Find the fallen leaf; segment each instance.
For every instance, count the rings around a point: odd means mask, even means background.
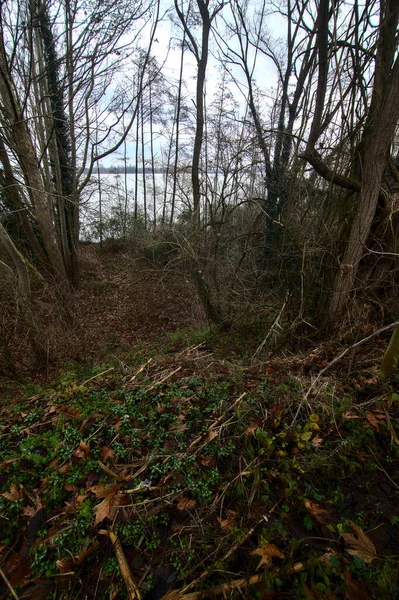
[[[215,431],[211,430],[207,435],[205,441],[208,442],[212,441],[212,440],[218,436],[218,435],[217,431]]]
[[[0,470],[4,469],[10,465],[11,464],[19,460],[18,458],[11,458],[4,461],[4,462],[0,464]]]
[[[82,417],[82,415],[80,411],[79,410],[72,406],[61,406],[63,407],[59,407],[59,411],[62,413],[78,419]]]
[[[340,533],[345,542],[351,548],[346,550],[350,555],[356,556],[366,563],[371,563],[374,559],[378,558],[374,544],[358,526],[351,522],[350,525],[356,535],[345,533]]]
[[[77,486],[73,484],[68,484],[68,483],[64,485],[64,489],[67,491],[73,492],[77,492],[79,490],[78,486]]]
[[[360,420],[363,418],[353,412],[349,409],[345,411],[344,411],[341,416],[345,419],[356,419]]]
[[[244,435],[255,435],[255,431],[259,428],[259,425],[257,424],[251,424],[246,430],[244,433]]]
[[[81,440],[78,448],[73,452],[73,456],[77,458],[85,459],[87,458],[91,458],[93,455],[88,445],[82,440]]]
[[[278,557],[284,559],[285,557],[283,553],[278,549],[276,545],[267,543],[250,553],[252,555],[259,555],[261,558],[257,568],[258,570],[264,563],[266,567],[270,567],[272,564],[272,557]]]
[[[41,507],[35,511],[28,524],[26,532],[26,537],[29,548],[33,546],[38,535],[39,530],[43,528],[47,520],[47,516],[44,508]]]
[[[95,494],[97,498],[103,498],[102,502],[95,508],[96,515],[95,516],[95,526],[101,522],[106,518],[112,520],[113,518],[116,507],[122,504],[125,494],[120,488],[119,484],[115,484],[108,487],[102,486],[93,486],[90,490]]]
[[[196,505],[196,500],[190,498],[186,496],[182,496],[178,501],[177,506],[176,506],[178,510],[192,510]]]
[[[202,466],[206,466],[210,468],[212,468],[216,466],[217,462],[216,457],[211,456],[207,455],[203,455],[205,456],[200,456],[197,460]]]
[[[60,467],[58,471],[61,473],[65,473],[69,472],[72,467],[72,463],[69,459],[69,461]]]
[[[376,431],[380,432],[380,425],[382,420],[385,420],[385,415],[383,414],[376,414],[375,412],[367,411],[366,412],[366,417],[368,421]]]
[[[353,576],[351,572],[345,571],[344,576],[345,600],[370,600],[370,596],[364,584],[355,578]]]
[[[323,439],[320,436],[316,435],[311,441],[312,446],[315,448],[319,448],[321,447],[323,443]]]
[[[12,483],[9,492],[5,492],[1,494],[0,495],[6,499],[12,501],[16,501],[23,498],[22,486],[19,484]]]
[[[319,502],[313,501],[305,501],[305,507],[307,510],[318,523],[324,525],[330,520],[328,511],[321,506]]]
[[[226,513],[226,518],[224,519],[217,517],[217,519],[221,527],[222,531],[227,531],[231,528],[235,528],[237,526],[237,522],[238,512],[231,510],[227,510]]]
[[[99,543],[95,542],[89,546],[85,549],[79,555],[75,557],[75,560],[71,560],[70,557],[59,560],[56,561],[57,566],[60,570],[61,573],[65,573],[71,571],[83,562],[87,556],[91,555],[96,549]]]
[[[101,449],[100,453],[101,459],[105,462],[110,458],[114,456],[115,453],[114,450],[106,446],[103,446]]]

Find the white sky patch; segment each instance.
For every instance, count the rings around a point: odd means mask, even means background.
[[[169,3],[161,2],[161,8],[162,19],[158,24],[152,49],[152,54],[162,66],[162,72],[166,78],[173,81],[173,85],[177,87],[180,70],[182,30],[178,23],[178,19],[173,6],[167,11]],[[240,89],[232,81],[227,84],[240,108],[241,116],[245,113],[247,85],[241,68],[236,65],[227,65],[225,61],[217,57],[219,53],[212,32],[211,34],[206,80],[206,106],[210,107],[219,89],[222,78],[221,66],[228,69],[236,80]],[[272,60],[257,51],[253,80],[255,85],[266,95],[262,99],[262,108],[267,110],[272,89],[276,89],[277,81],[277,72]],[[191,104],[190,109],[195,110],[196,81],[197,77],[197,63],[192,53],[186,48],[184,56],[183,78],[185,99]],[[283,18],[278,14],[268,16],[264,23],[267,29],[272,32],[274,38],[285,35],[285,24]],[[155,124],[155,131],[159,134],[155,136],[154,147],[158,163],[169,142],[166,138],[162,139],[159,127]],[[103,167],[120,166],[123,159],[123,147],[118,152],[106,158],[102,163]],[[133,164],[135,155],[134,126],[127,142],[127,163]],[[226,39],[225,25],[221,19],[216,19],[213,24],[220,39]],[[141,37],[141,43],[144,48],[149,44],[151,22],[143,31]],[[238,50],[238,41],[233,38],[227,41],[234,50]],[[199,27],[193,32],[199,44],[201,32]],[[145,149],[145,157],[148,162],[150,149],[147,141]],[[253,62],[256,51],[252,49],[250,57]],[[149,123],[145,127],[145,133],[149,138]],[[226,6],[224,18],[229,19]]]

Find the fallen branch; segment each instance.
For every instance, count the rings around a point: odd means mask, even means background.
[[[81,383],[81,384],[79,385],[84,386],[88,383],[100,377],[106,373],[107,373],[114,370],[114,367],[110,367],[100,373],[97,374]]]
[[[123,477],[113,471],[104,464],[99,460],[97,460],[97,462],[101,469],[111,478],[118,479],[116,480],[123,481]]]
[[[100,533],[103,534],[108,535],[113,546],[116,558],[118,562],[119,567],[127,589],[128,599],[131,600],[141,600],[141,596],[138,588],[134,581],[131,571],[123,551],[121,543],[118,537],[111,531],[101,530]]]
[[[350,346],[343,351],[330,362],[327,366],[322,369],[313,381],[309,387],[304,397],[304,399],[299,405],[294,418],[291,424],[291,428],[294,426],[299,415],[301,409],[303,405],[307,400],[310,394],[313,390],[316,384],[325,372],[331,368],[335,364],[340,360],[351,350],[359,346],[368,341],[374,337],[399,325],[399,321],[395,321],[395,322],[383,327],[366,337]]]
[[[147,362],[143,365],[141,367],[133,376],[129,381],[129,383],[131,383],[137,378],[139,374],[141,374],[148,365],[152,362],[153,358],[149,358]]]
[[[164,600],[199,600],[207,598],[211,598],[223,595],[224,596],[229,590],[239,590],[244,587],[273,579],[282,575],[287,575],[301,572],[305,570],[306,566],[303,562],[298,562],[293,565],[293,567],[287,570],[278,570],[268,574],[262,574],[254,575],[249,578],[244,578],[233,580],[209,589],[196,592],[184,593],[184,589],[171,592],[164,597]]]
[[[5,583],[14,599],[16,600],[20,600],[19,599],[15,591],[11,585],[5,574],[1,568],[0,569],[0,574]]]
[[[180,366],[168,374],[159,381],[152,384],[145,390],[150,391],[152,390],[156,387],[162,384],[168,379],[181,370],[183,368]]]

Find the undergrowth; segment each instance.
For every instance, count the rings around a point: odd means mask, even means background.
[[[364,381],[355,388],[331,378],[321,381],[319,387],[303,401],[310,379],[290,372],[275,361],[255,365],[227,356],[227,346],[201,331],[187,350],[178,348],[188,340],[174,335],[161,356],[147,348],[125,360],[113,358],[111,364],[95,365],[89,373],[70,367],[50,386],[34,389],[34,395],[2,407],[0,450],[0,503],[1,597],[38,598],[92,598],[127,597],[125,584],[109,533],[116,534],[142,595],[150,599],[178,590],[202,577],[190,592],[201,590],[205,597],[223,593],[226,597],[322,599],[397,598],[399,546],[398,478],[396,465],[399,460],[399,401],[395,380],[390,387]]]

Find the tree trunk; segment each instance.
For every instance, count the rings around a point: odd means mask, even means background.
[[[28,266],[23,256],[17,249],[4,227],[0,224],[0,243],[4,248],[11,259],[14,265],[17,274],[18,288],[18,297],[25,329],[34,354],[37,362],[39,366],[44,366],[48,360],[44,346],[38,341],[39,333],[30,306],[30,280]]]
[[[378,41],[373,91],[370,107],[360,146],[360,151],[362,174],[358,209],[352,225],[347,246],[341,261],[341,271],[337,279],[330,304],[330,317],[333,322],[338,322],[355,282],[359,265],[374,219],[383,179],[389,156],[390,146],[393,141],[399,117],[399,58],[396,54],[396,39],[399,16],[397,0],[386,0],[381,3],[380,28],[380,36]]]
[[[14,150],[18,157],[28,192],[34,208],[37,221],[46,251],[53,270],[54,275],[58,282],[63,283],[67,282],[67,277],[65,268],[55,235],[51,214],[50,199],[43,183],[36,156],[34,147],[27,128],[27,124],[19,108],[19,104],[15,95],[13,83],[9,75],[4,43],[4,39],[0,39],[0,95],[3,105],[2,109],[7,118],[8,127]]]

